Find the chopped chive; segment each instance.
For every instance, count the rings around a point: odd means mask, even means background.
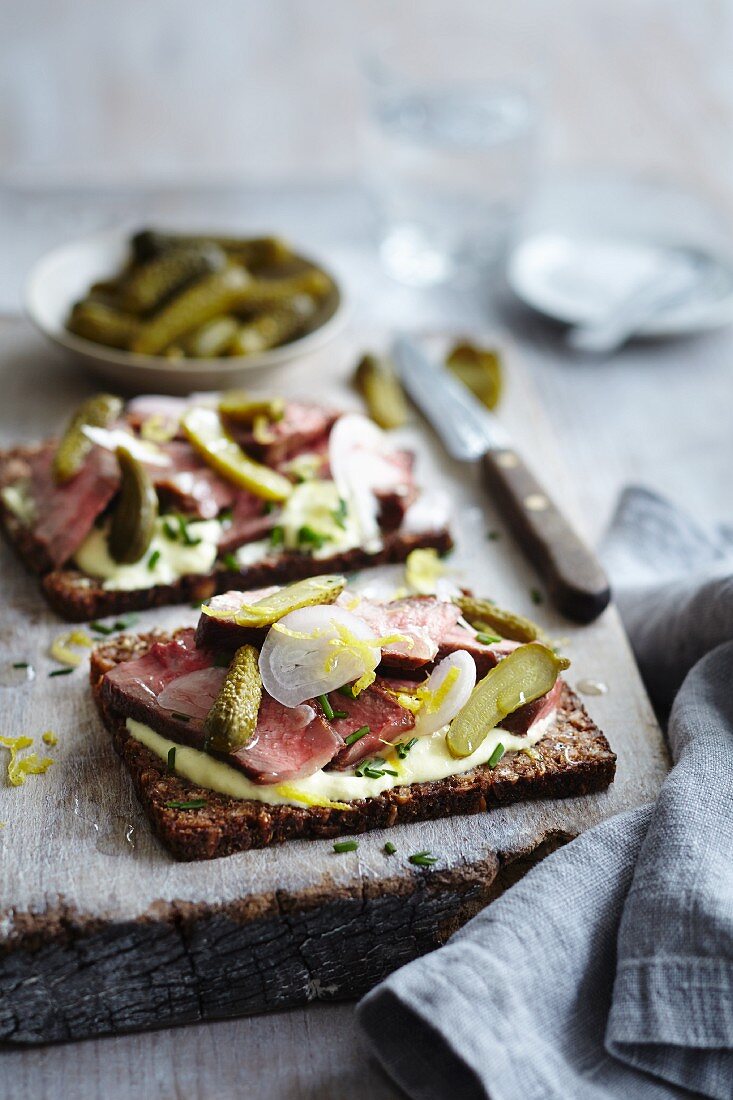
[[[231,508],[229,508],[221,512],[218,517],[219,521],[223,523],[231,522],[233,518],[233,512]]]
[[[344,741],[345,745],[349,746],[355,743],[371,731],[369,725],[364,725],[345,738]]]
[[[322,694],[317,697],[317,699],[323,709],[326,719],[330,720],[334,718],[334,712],[326,695]]]
[[[487,763],[490,768],[494,768],[499,762],[505,754],[505,749],[502,743],[498,743],[492,753]]]
[[[413,865],[426,867],[431,866],[437,862],[439,857],[432,854],[429,850],[426,850],[412,854],[408,857],[408,861]]]
[[[70,675],[74,670],[73,668],[64,668],[60,669],[56,669],[49,672],[49,677],[54,677]]]
[[[485,645],[489,645],[497,643],[502,640],[500,636],[494,634],[479,632],[476,636],[476,640]]]
[[[231,655],[227,653],[220,653],[215,655],[214,660],[214,666],[219,667],[228,668],[231,662]]]
[[[336,690],[346,698],[355,699],[356,697],[353,692],[353,687],[349,684],[344,684]]]
[[[104,635],[110,635],[115,632],[115,626],[103,623],[98,621],[90,622],[90,629],[97,633]]]
[[[175,746],[169,749],[167,756],[167,771],[169,774],[174,772],[175,766],[176,750]]]
[[[192,601],[190,605],[191,609],[200,610],[201,606],[206,601],[200,600]]]
[[[354,839],[347,840],[334,842],[333,847],[334,852],[339,854],[358,850],[358,841]]]
[[[321,549],[327,540],[328,541],[327,537],[318,532],[308,525],[303,525],[298,532],[298,544],[311,547],[316,550]]]
[[[543,604],[543,598],[542,594],[539,589],[533,587],[530,591],[530,595],[533,603],[536,605]]]
[[[186,722],[190,721],[192,716],[183,712],[171,711],[170,713],[172,718],[182,721]]]
[[[26,669],[30,666],[28,662],[21,661],[13,663],[12,668],[15,669]]]
[[[163,523],[163,529],[164,533],[169,540],[174,541],[178,539],[178,529],[175,523],[170,518],[166,518]]]
[[[333,719],[341,719],[349,717],[348,712],[339,710],[338,711],[334,710],[333,713]]]
[[[496,530],[487,530],[486,536],[489,541],[497,541],[500,537],[500,532]]]
[[[398,742],[394,746],[400,759],[405,759],[412,748],[417,742],[418,738],[414,737],[405,742]]]
[[[282,546],[284,542],[284,527],[277,525],[272,528],[270,535],[270,543],[272,547]]]
[[[239,571],[240,567],[235,554],[231,552],[228,552],[222,555],[222,560],[227,569],[234,571]]]
[[[159,549],[155,549],[149,556],[147,564],[147,568],[152,571],[157,564],[161,556],[161,553]]]
[[[396,846],[391,841],[387,841],[384,846],[384,852],[389,855],[394,855],[397,851]]]
[[[355,768],[355,774],[357,777],[375,779],[382,778],[385,774],[393,776],[398,776],[398,772],[386,766],[386,763],[383,758],[379,757],[364,761]]]
[[[116,620],[113,625],[114,630],[123,630],[137,623],[139,619],[139,615],[132,613]]]
[[[180,809],[198,809],[206,806],[207,804],[206,799],[194,799],[189,801],[179,800],[173,800],[165,803],[166,807]]]
[[[345,522],[347,514],[347,503],[345,499],[339,497],[339,502],[337,508],[331,513],[336,524],[341,528],[345,528]]]
[[[267,515],[271,514],[274,510],[275,506],[274,502],[270,501],[265,501],[263,508],[263,514]]]

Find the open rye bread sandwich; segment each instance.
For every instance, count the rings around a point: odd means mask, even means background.
[[[61,439],[0,453],[0,519],[5,533],[27,567],[40,575],[43,593],[57,613],[71,621],[208,598],[215,593],[295,580],[329,570],[342,571],[403,560],[414,547],[433,547],[444,552],[451,547],[445,505],[417,487],[412,453],[400,449],[367,418],[301,402],[254,398],[232,392],[188,398],[141,397],[124,406],[118,398],[100,394],[80,406]]]
[[[615,755],[562,675],[567,665],[531,622],[460,592],[376,600],[346,587],[344,577],[331,573],[286,586],[219,594],[203,606],[197,629],[119,637],[94,651],[90,679],[96,703],[156,834],[178,860],[211,858],[296,838],[333,837],[406,822],[476,812],[519,800],[576,796],[604,789],[615,777]]]

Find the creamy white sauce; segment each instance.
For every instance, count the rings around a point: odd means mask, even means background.
[[[192,539],[201,539],[195,546],[189,546],[179,539],[170,539],[165,535],[163,525],[166,517],[157,519],[155,533],[147,551],[137,563],[121,564],[114,561],[109,552],[107,526],[93,529],[77,552],[74,559],[78,567],[85,573],[102,581],[105,590],[135,590],[173,583],[186,574],[207,574],[211,572],[216,561],[222,525],[217,519],[189,522],[187,527]],[[155,563],[150,567],[151,559]]]
[[[388,766],[398,772],[397,776],[385,775],[378,779],[360,778],[350,773],[320,770],[309,777],[281,785],[257,785],[239,771],[199,750],[178,744],[160,735],[148,726],[128,717],[126,724],[130,735],[163,760],[167,760],[169,750],[175,747],[175,772],[195,784],[235,798],[250,799],[271,804],[310,805],[333,801],[347,802],[375,796],[391,788],[415,783],[440,780],[452,775],[464,773],[488,761],[499,743],[503,745],[506,752],[514,752],[534,745],[547,734],[555,719],[555,710],[534,725],[526,736],[519,737],[499,728],[493,729],[472,755],[462,759],[451,757],[446,744],[446,727],[430,736],[419,739],[403,761],[386,749],[379,755],[388,760]],[[411,737],[408,730],[404,739]]]
[[[311,480],[297,485],[283,507],[278,521],[283,530],[285,548],[310,550],[307,545],[303,546],[299,534],[303,527],[308,527],[326,540],[322,547],[309,551],[315,559],[324,558],[346,551],[360,545],[360,532],[348,509],[342,519],[338,522],[340,503],[339,490],[332,480]]]

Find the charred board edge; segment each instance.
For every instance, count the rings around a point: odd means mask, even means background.
[[[550,832],[522,852],[488,854],[481,862],[448,870],[416,871],[410,875],[346,888],[326,881],[297,896],[282,892],[221,906],[180,902],[156,904],[138,920],[119,921],[84,916],[62,902],[43,913],[13,914],[13,936],[0,953],[0,1045],[6,1047],[75,1040],[254,1014],[304,1005],[314,1000],[349,1000],[362,995],[395,969],[443,944],[455,931],[546,854],[572,838],[564,832]]]
[[[200,602],[216,594],[235,588],[245,589],[290,582],[324,572],[349,572],[377,565],[402,563],[415,548],[433,548],[442,554],[452,550],[453,542],[449,529],[441,528],[417,533],[396,531],[385,535],[382,551],[373,553],[357,548],[328,559],[315,559],[309,555],[291,552],[276,555],[239,571],[227,569],[220,565],[211,574],[182,576],[176,583],[126,591],[105,590],[96,580],[73,568],[51,569],[42,545],[11,511],[0,496],[0,527],[6,540],[29,572],[39,576],[42,594],[55,612],[64,619],[75,622],[184,603]],[[0,489],[18,479],[12,474],[14,462],[22,461],[38,451],[41,445],[0,450]]]

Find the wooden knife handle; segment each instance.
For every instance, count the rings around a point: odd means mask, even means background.
[[[604,610],[611,598],[608,579],[595,555],[573,529],[517,452],[507,449],[488,451],[482,460],[486,483],[501,513],[528,557],[543,578],[551,600],[566,617],[579,622],[590,622]]]

